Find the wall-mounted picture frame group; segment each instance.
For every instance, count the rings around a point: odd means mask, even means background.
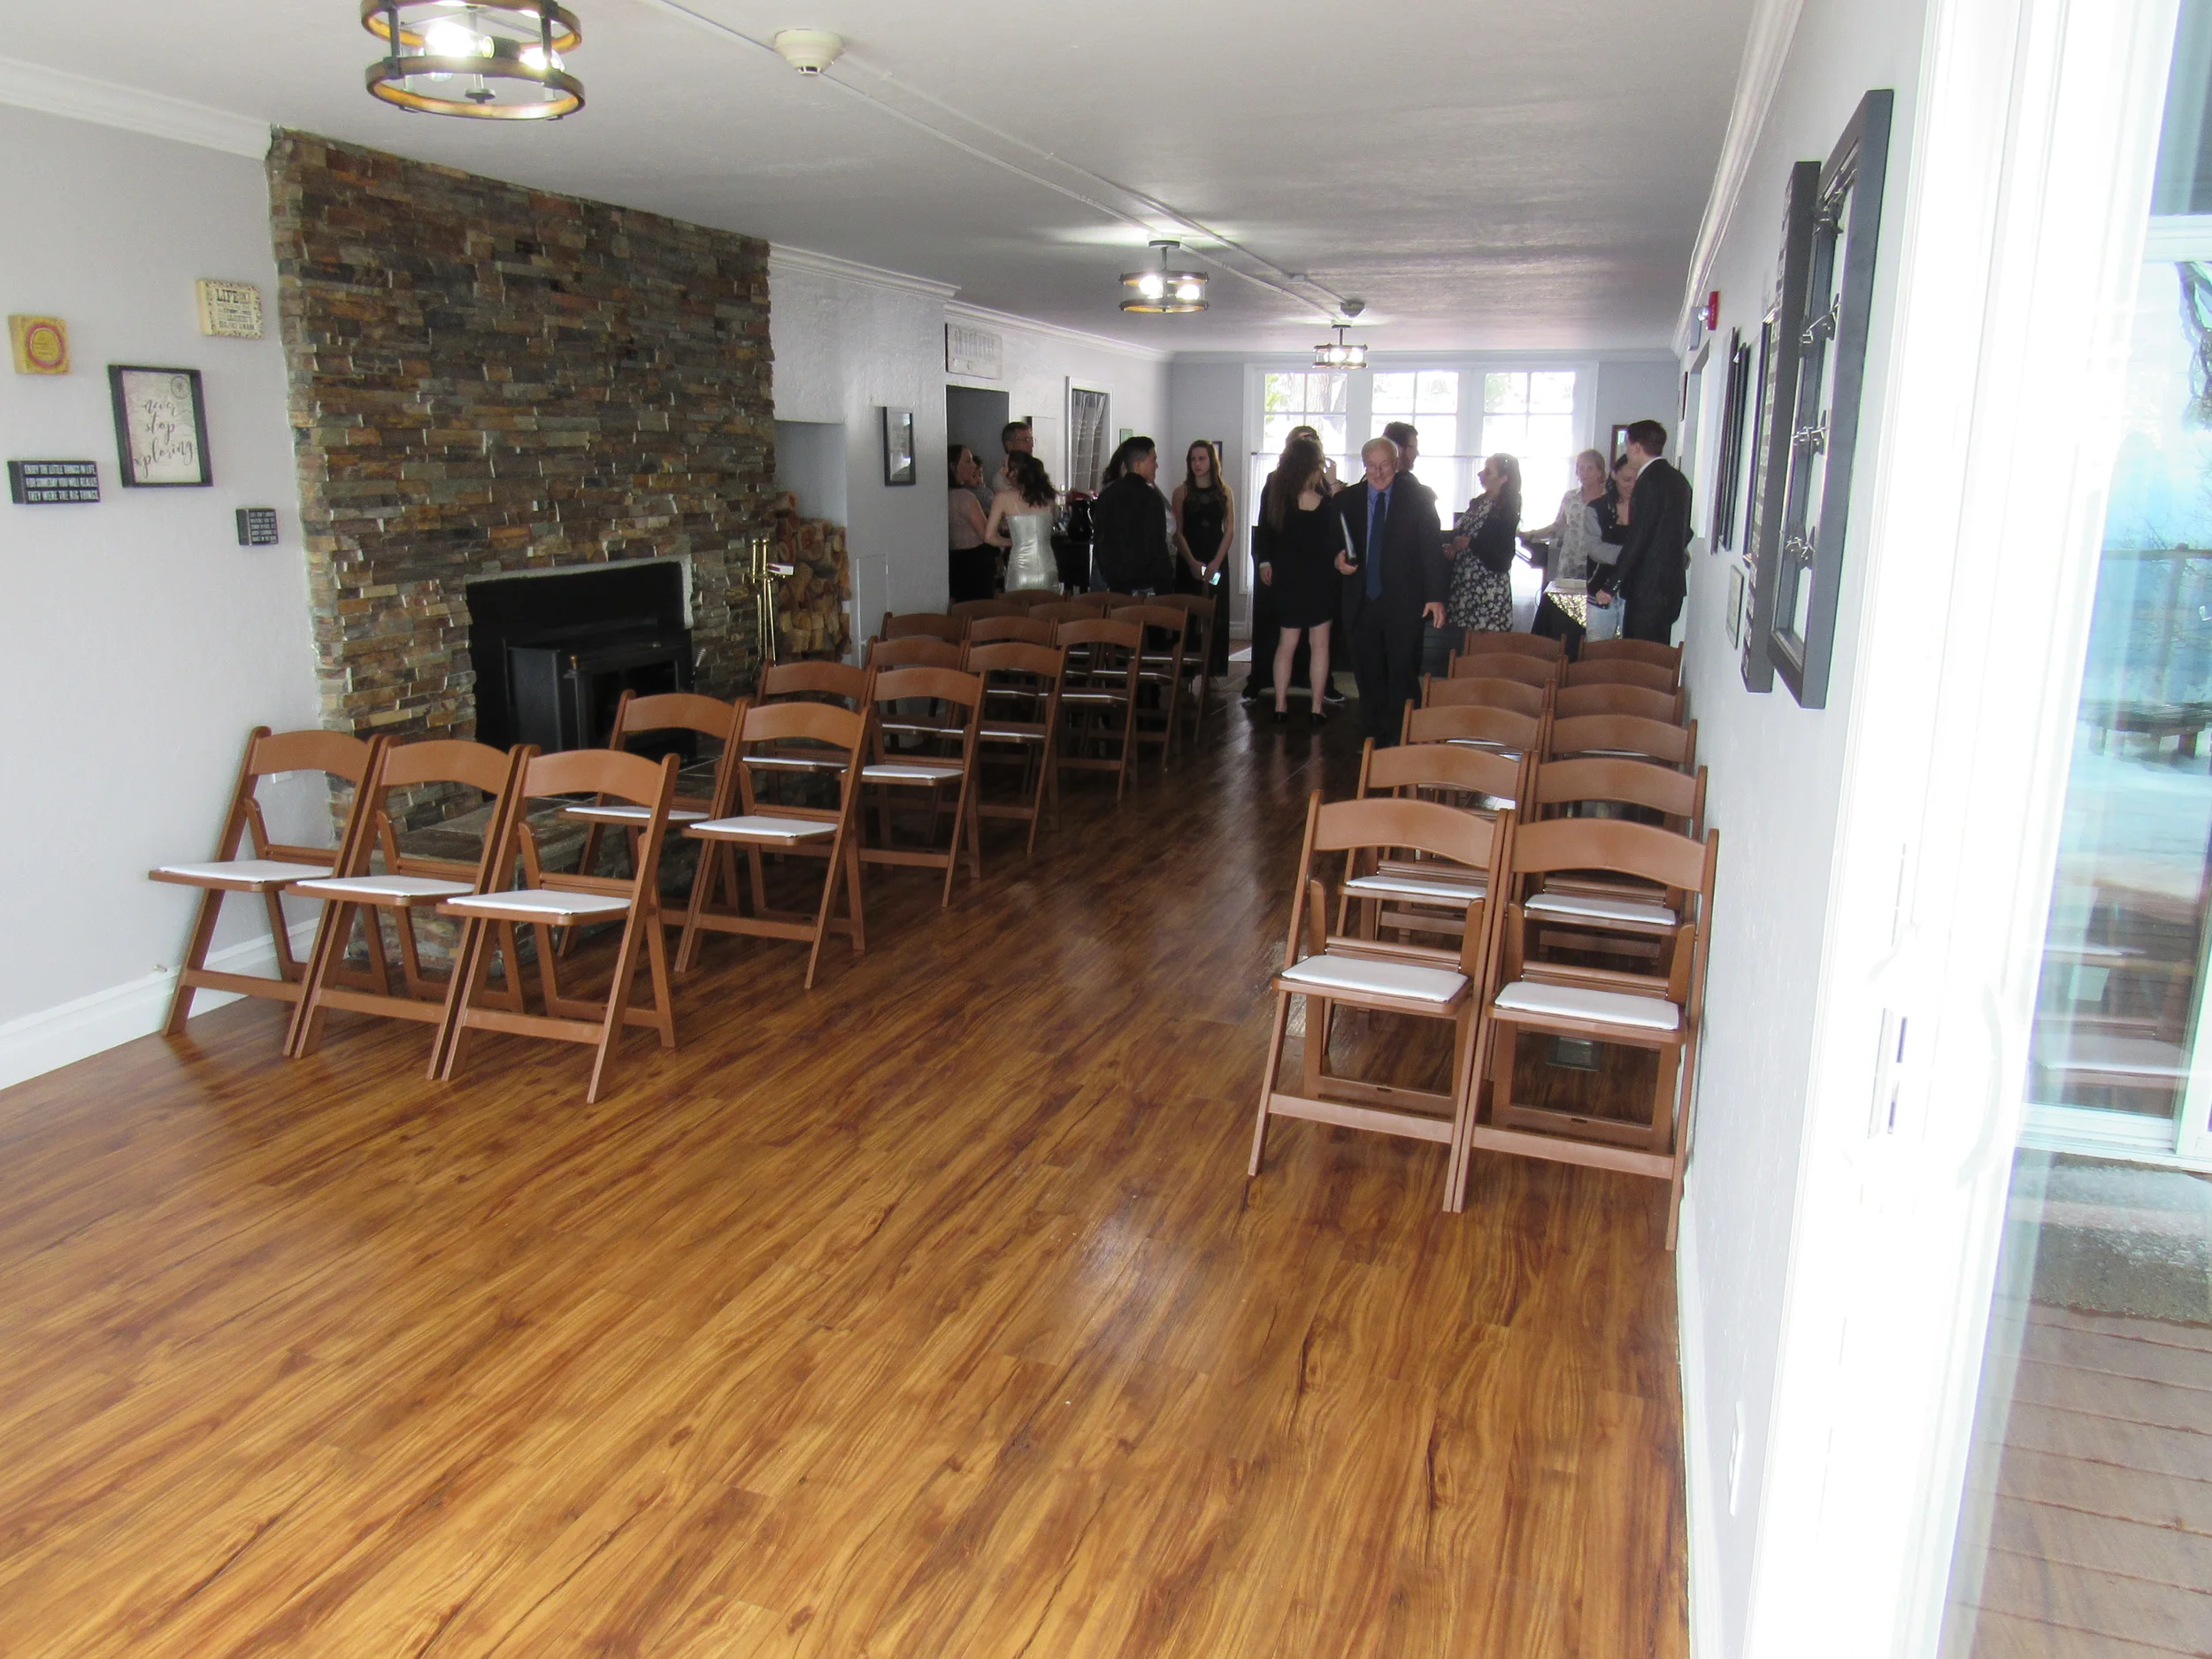
[[[1797,378],[1789,437],[1788,477],[1776,552],[1767,649],[1775,669],[1805,709],[1826,707],[1847,542],[1848,512],[1894,94],[1869,91],[1820,173],[1816,201],[1801,326],[1786,344],[1797,357]]]
[[[913,486],[918,481],[915,453],[914,413],[910,408],[885,407],[881,408],[884,480],[886,487]]]
[[[112,365],[108,369],[122,484],[130,488],[208,487],[212,484],[201,372],[194,369]]]
[[[1786,185],[1782,242],[1774,287],[1763,320],[1754,407],[1748,518],[1743,549],[1750,580],[1749,607],[1741,634],[1740,666],[1746,688],[1757,694],[1772,690],[1775,671],[1769,647],[1776,591],[1777,550],[1789,472],[1798,354],[1792,347],[1802,327],[1806,275],[1809,269],[1814,214],[1822,168],[1817,161],[1801,161],[1793,165]]]

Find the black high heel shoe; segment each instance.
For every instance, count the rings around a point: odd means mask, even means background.
[[[1271,710],[1271,719],[1273,724],[1280,726],[1287,722],[1287,710],[1279,708]]]
[[[1309,710],[1310,723],[1316,726],[1325,723],[1330,719],[1331,716],[1326,704],[1320,700],[1317,700]]]

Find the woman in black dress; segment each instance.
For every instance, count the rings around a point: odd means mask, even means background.
[[[1333,561],[1343,545],[1341,524],[1329,508],[1323,453],[1317,442],[1294,438],[1269,483],[1255,538],[1260,580],[1272,591],[1279,632],[1275,649],[1273,680],[1276,723],[1285,722],[1292,660],[1302,633],[1310,641],[1313,687],[1325,687],[1329,682],[1329,641],[1340,604],[1340,579]],[[1327,719],[1326,704],[1317,691],[1310,700],[1310,718],[1317,723]]]
[[[1209,674],[1225,675],[1228,665],[1226,585],[1222,574],[1233,540],[1234,496],[1220,473],[1217,453],[1210,441],[1194,441],[1187,450],[1186,478],[1171,498],[1171,510],[1177,526],[1178,551],[1175,591],[1213,598]]]

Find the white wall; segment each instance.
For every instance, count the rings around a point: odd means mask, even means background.
[[[0,954],[0,1085],[155,1029],[189,920],[190,895],[145,879],[152,864],[210,856],[248,728],[314,726],[318,711],[264,173],[256,159],[20,109],[0,108],[0,311],[57,314],[68,322],[73,373],[58,378],[0,373],[0,450],[12,458],[96,459],[104,496],[96,506],[0,506],[0,698],[15,716],[0,729],[0,775],[10,810],[0,817],[0,912],[12,949]],[[199,368],[204,378],[213,488],[124,489],[120,485],[105,367],[112,363]],[[247,280],[262,289],[268,337],[252,342],[204,337],[197,330],[196,278]],[[249,504],[278,508],[280,545],[249,550],[236,545],[234,509]],[[304,836],[320,827],[314,792],[291,789],[275,829]],[[256,916],[233,903],[219,947],[250,938]]]
[[[1110,393],[1112,425],[1156,432],[1167,409],[1165,361],[1105,342],[971,307],[951,308],[961,322],[999,332],[1005,344],[1001,380],[949,379],[944,368],[944,333],[952,290],[945,285],[779,247],[770,262],[775,410],[778,421],[843,422],[847,460],[846,520],[855,591],[853,638],[858,646],[878,629],[884,611],[937,610],[946,603],[946,522],[941,458],[946,441],[945,387],[949,383],[1006,389],[1015,415],[1036,416],[1039,451],[1057,480],[1064,479],[1065,398],[1068,383]],[[880,409],[887,405],[914,410],[918,482],[911,488],[883,484]]]
[[[1599,361],[1592,446],[1604,449],[1612,426],[1642,419],[1655,419],[1667,426],[1673,443],[1678,443],[1679,367],[1676,361],[1608,358]]]
[[[1807,0],[1767,119],[1707,286],[1722,290],[1724,310],[1701,402],[1717,415],[1728,330],[1755,337],[1776,268],[1786,172],[1796,159],[1824,157],[1869,88],[1895,88],[1897,103],[1844,579],[1827,709],[1802,710],[1779,680],[1766,695],[1747,693],[1726,635],[1727,557],[1698,547],[1685,612],[1686,676],[1709,779],[1709,818],[1723,837],[1693,1156],[1680,1255],[1694,1599],[1703,1615],[1701,1653],[1740,1655],[1767,1494],[1768,1457],[1801,1183],[1801,1154],[1829,926],[1840,797],[1855,694],[1869,535],[1887,407],[1897,247],[1903,235],[1922,16],[1919,0]],[[1701,439],[1695,480],[1701,503],[1711,495],[1717,442]],[[1739,1423],[1743,1435],[1732,1501],[1729,1459]],[[1670,373],[1663,419],[1675,429],[1676,396]]]

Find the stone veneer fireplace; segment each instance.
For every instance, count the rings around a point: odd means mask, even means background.
[[[268,157],[282,335],[286,350],[325,726],[363,733],[466,737],[478,727],[467,585],[504,575],[678,557],[687,565],[696,689],[727,696],[755,677],[756,611],[745,581],[747,538],[768,529],[774,471],[765,242],[626,209],[547,194],[296,132],[282,132]]]

